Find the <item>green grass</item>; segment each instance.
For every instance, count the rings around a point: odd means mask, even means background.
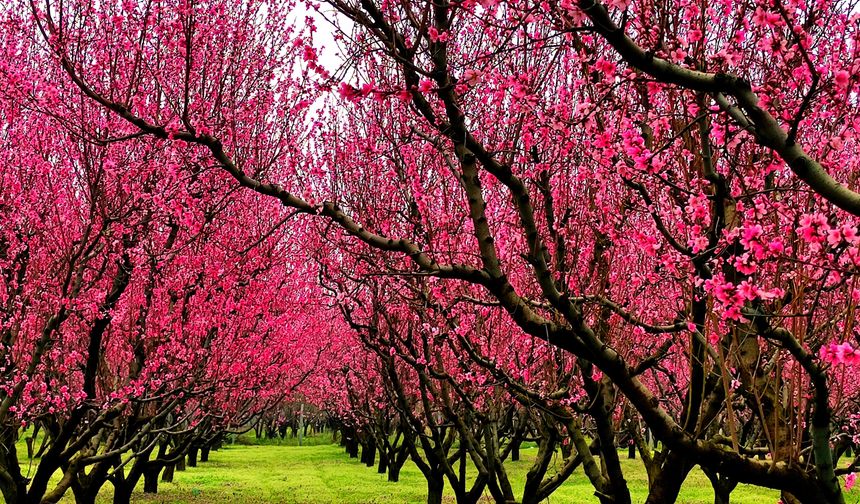
[[[160,483],[158,495],[144,495],[140,486],[132,498],[132,502],[175,504],[197,504],[221,502],[238,503],[364,504],[375,503],[420,503],[425,501],[426,485],[422,475],[415,465],[409,462],[402,470],[400,483],[390,483],[373,468],[367,468],[356,459],[350,459],[339,446],[331,444],[331,436],[326,434],[306,439],[306,446],[298,447],[289,439],[280,443],[252,444],[252,436],[241,436],[239,442],[211,453],[209,461],[175,474],[174,483]],[[593,489],[580,469],[549,499],[550,503],[594,502]],[[713,494],[709,481],[698,468],[691,473],[682,490],[678,503],[713,503]],[[647,494],[647,477],[640,461],[623,458],[622,462],[634,502],[642,502]],[[731,495],[734,504],[768,504],[777,502],[779,492],[741,485]],[[533,448],[522,449],[522,461],[505,463],[515,487],[522,489],[524,477],[537,450]],[[111,503],[112,489],[107,483],[98,501]],[[859,500],[860,492],[854,491],[847,500],[853,503]],[[70,492],[61,502],[73,503]],[[449,491],[445,502],[455,502]]]
[[[234,437],[234,444],[247,445],[282,446],[299,446],[299,438],[288,436],[284,438],[256,438],[252,431]],[[312,446],[327,445],[332,443],[332,437],[330,433],[323,434],[304,436],[302,446]]]

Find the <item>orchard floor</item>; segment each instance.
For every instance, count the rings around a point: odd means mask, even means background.
[[[158,495],[144,495],[139,486],[131,502],[172,504],[249,503],[345,504],[387,503],[423,503],[425,498],[425,485],[422,475],[410,462],[403,469],[400,483],[390,483],[374,469],[367,468],[356,459],[349,459],[340,446],[329,444],[302,447],[278,445],[236,445],[227,446],[211,454],[210,461],[177,473],[173,483],[160,483]],[[594,502],[593,489],[579,469],[550,499],[550,503]],[[696,468],[687,480],[678,503],[713,503],[713,494],[707,478]],[[647,491],[646,476],[640,461],[623,458],[622,462],[634,502],[643,502]],[[732,494],[732,504],[777,504],[778,492],[740,485]],[[521,462],[507,463],[514,484],[520,488],[536,449],[523,449]],[[112,491],[108,483],[99,499],[99,503],[110,503]],[[860,492],[856,491],[849,496],[848,502],[860,502]],[[61,502],[70,504],[74,501],[68,493]],[[319,437],[308,441],[326,443]],[[454,503],[453,497],[447,497],[446,502]]]

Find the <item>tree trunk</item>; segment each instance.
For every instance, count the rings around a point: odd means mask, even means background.
[[[375,463],[376,453],[376,447],[373,442],[369,442],[362,445],[362,457],[363,461],[367,467],[373,467]]]
[[[113,504],[129,504],[130,500],[134,487],[124,482],[114,482],[114,489]]]
[[[72,487],[75,504],[95,504],[99,488],[94,488],[91,486],[82,487],[73,485]]]
[[[673,503],[677,500],[680,489],[692,466],[684,461],[682,456],[673,451],[667,455],[666,460],[656,476],[653,483],[650,488],[646,504],[654,504]]]
[[[200,449],[200,462],[208,462],[209,459],[210,447],[207,445]]]
[[[0,481],[0,491],[2,491],[4,502],[8,504],[13,504],[26,501],[26,487],[18,484],[9,484],[3,481]]]
[[[359,444],[353,435],[346,439],[346,450],[350,458],[358,458],[358,446]]]
[[[95,504],[96,500],[101,489],[108,481],[108,473],[113,464],[109,461],[101,461],[93,465],[89,475],[82,471],[77,472],[73,477],[70,483],[70,488],[74,496],[75,504]],[[67,470],[74,471],[73,467]]]
[[[520,448],[522,443],[521,439],[518,438],[513,441],[513,446],[511,452],[511,462],[515,462],[520,460]]]
[[[399,481],[399,476],[401,469],[408,459],[409,457],[409,443],[413,441],[404,439],[403,442],[397,450],[395,450],[388,462],[389,467],[388,470],[388,481],[393,482]]]
[[[5,471],[12,476],[13,481],[8,481],[4,478],[0,478],[0,488],[5,502],[11,504],[26,501],[27,487],[25,481],[20,472],[15,444],[16,441],[14,429],[4,429],[0,441],[0,463]]]
[[[193,447],[189,449],[188,456],[188,460],[187,465],[190,467],[196,467],[197,465],[197,459],[198,449],[197,447]]]
[[[360,444],[360,462],[366,464],[368,457],[369,452],[367,443],[366,443],[362,441]]]
[[[379,461],[377,470],[378,474],[383,474],[387,472],[388,468],[388,456],[384,449],[379,450]]]
[[[628,447],[628,459],[632,459],[631,460],[636,458],[636,448],[635,444],[631,442]]]
[[[74,495],[75,504],[95,504],[96,500],[97,494],[89,491],[85,491]]]
[[[176,464],[175,470],[178,471],[185,471],[186,469],[186,462],[185,457],[180,457]]]
[[[387,480],[390,482],[399,482],[399,475],[403,464],[399,462],[395,456],[395,460],[389,461],[388,476]]]
[[[703,471],[710,481],[714,492],[714,504],[730,504],[730,495],[737,484],[724,476],[708,469],[703,468]]]
[[[440,477],[436,478],[428,478],[427,481],[428,487],[427,504],[442,504],[444,485],[444,480]]]
[[[714,500],[714,504],[730,504],[730,497],[731,491],[721,485],[714,486],[715,495]]]
[[[165,466],[165,467],[162,473],[161,482],[173,482],[174,475],[174,471],[176,464],[169,464]]]
[[[151,494],[156,494],[158,490],[158,477],[161,470],[161,466],[157,464],[149,464],[144,471],[144,493]]]

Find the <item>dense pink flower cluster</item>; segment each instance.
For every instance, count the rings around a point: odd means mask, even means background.
[[[825,362],[836,365],[850,365],[852,366],[860,364],[860,349],[855,349],[848,341],[840,344],[832,343],[822,346],[819,352],[819,357]]]

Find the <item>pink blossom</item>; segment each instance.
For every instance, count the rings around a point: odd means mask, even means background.
[[[461,81],[469,86],[473,86],[477,84],[479,80],[482,75],[481,71],[473,69],[466,69],[462,75]]]
[[[303,50],[302,57],[304,61],[310,61],[312,62],[317,60],[317,56],[316,49],[309,45],[304,45]]]
[[[362,96],[360,92],[354,87],[347,83],[343,82],[339,83],[338,92],[341,97],[350,101],[356,101]]]
[[[759,26],[766,27],[777,26],[781,23],[781,19],[778,13],[767,11],[760,7],[758,7],[753,15],[753,23]]]
[[[616,70],[616,63],[603,58],[599,58],[595,63],[595,69],[600,72],[604,75],[605,80],[609,81],[614,79]]]
[[[450,34],[446,31],[440,32],[434,27],[429,27],[428,30],[428,35],[429,39],[433,42],[448,42]]]
[[[697,29],[693,29],[688,32],[687,37],[687,41],[690,43],[695,43],[701,41],[703,37],[702,31]]]
[[[800,220],[800,225],[797,230],[802,239],[809,243],[819,243],[823,242],[825,237],[830,229],[830,227],[825,216],[819,213],[813,214],[805,214]]]
[[[819,357],[825,362],[835,365],[855,365],[860,364],[860,350],[855,349],[850,343],[846,342],[840,344],[832,343],[822,346],[819,352]]]
[[[419,82],[418,90],[423,93],[426,94],[432,91],[435,87],[435,83],[431,80],[427,79],[424,79]]]
[[[837,87],[843,90],[847,89],[850,83],[850,74],[844,70],[840,70],[834,73],[834,81]]]

